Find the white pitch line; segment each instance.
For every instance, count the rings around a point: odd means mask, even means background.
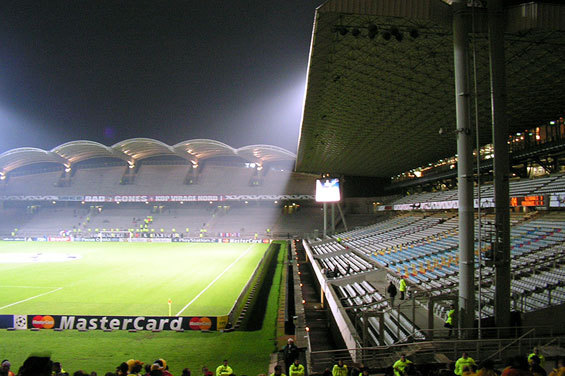
[[[17,288],[36,289],[43,289],[48,288],[55,289],[58,287],[52,286],[31,286],[13,285],[0,285],[0,288]]]
[[[34,299],[51,293],[56,292],[64,288],[62,287],[60,287],[53,290],[40,294],[34,296],[23,300],[0,307],[0,310],[28,301]]]
[[[178,312],[175,316],[178,316],[196,300],[206,291],[220,278],[234,265],[253,248],[254,245],[249,246],[247,250],[243,253],[220,273],[218,276],[195,297]]]

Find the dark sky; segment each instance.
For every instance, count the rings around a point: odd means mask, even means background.
[[[236,147],[258,143],[272,144],[296,151],[302,109],[309,49],[315,8],[322,0],[240,1],[236,0],[152,1],[29,1],[7,0],[0,3],[0,152],[17,147],[30,146],[50,149],[64,142],[81,139],[97,141],[109,145],[131,137],[151,137],[170,144],[193,138],[212,138]]]

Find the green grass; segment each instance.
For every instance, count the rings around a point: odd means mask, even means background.
[[[172,299],[172,314],[176,314],[228,268],[230,268],[185,310],[181,315],[224,315],[228,313],[268,246],[261,244],[197,244],[175,243],[152,244],[144,243],[40,243],[0,242],[0,260],[8,259],[8,254],[33,254],[42,253],[42,257],[50,255],[74,255],[80,258],[73,261],[46,263],[0,263],[0,314],[133,315],[168,315],[168,298]]]
[[[2,356],[11,360],[12,364],[20,365],[30,353],[49,351],[55,361],[61,361],[65,369],[71,373],[79,369],[87,371],[97,371],[99,375],[114,370],[119,363],[131,358],[139,359],[147,363],[161,357],[167,360],[173,374],[178,376],[183,368],[188,367],[194,372],[199,372],[202,365],[207,365],[211,368],[217,367],[225,357],[229,359],[235,373],[241,375],[254,375],[267,372],[270,353],[275,350],[275,329],[280,289],[279,283],[286,252],[280,252],[266,311],[263,327],[258,331],[250,332],[212,333],[188,332],[181,333],[169,332],[154,333],[148,332],[133,333],[116,331],[109,333],[99,331],[79,332],[72,330],[57,332],[43,330],[39,332],[23,331],[0,331],[0,352]]]

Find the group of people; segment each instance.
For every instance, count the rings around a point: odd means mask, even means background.
[[[80,370],[70,373],[65,370],[60,362],[53,362],[49,356],[30,356],[24,362],[22,366],[18,369],[17,373],[13,373],[11,362],[5,358],[0,365],[0,376],[97,376],[97,372],[87,372]],[[104,376],[173,376],[170,371],[166,360],[161,358],[146,364],[139,360],[131,359],[118,365],[113,372],[106,372]],[[201,376],[235,376],[233,370],[226,359],[222,364],[216,368],[215,373],[209,370],[207,366],[203,366],[201,372]],[[185,367],[182,371],[181,376],[191,376],[191,370]]]
[[[565,376],[565,358],[557,359],[555,368],[548,374],[544,369],[545,363],[545,358],[540,352],[538,348],[534,348],[533,352],[527,356],[516,356],[509,359],[505,367],[501,370],[496,369],[494,361],[487,360],[478,364],[471,358],[467,352],[463,352],[458,360],[442,371],[427,372],[422,368],[418,369],[414,363],[408,359],[406,355],[402,354],[398,360],[392,365],[389,372],[384,373],[388,375],[401,376],[425,376],[433,374],[460,376]],[[339,360],[331,370],[327,367],[322,376],[367,376],[371,374],[370,370],[362,366],[353,367],[350,370],[343,360]]]
[[[461,356],[452,366],[452,368],[445,374],[453,374],[457,376],[548,376],[545,366],[545,357],[540,353],[539,348],[534,348],[532,353],[527,356],[514,356],[507,361],[506,366],[502,371],[495,369],[495,363],[490,359],[478,364],[471,358],[467,352],[463,352]],[[393,364],[392,369],[394,376],[400,376],[421,375],[410,360],[409,361],[403,353],[398,361]],[[565,359],[561,358],[556,361],[556,366],[548,375],[551,376],[565,376]]]
[[[534,348],[532,353],[527,356],[516,356],[509,359],[505,368],[501,371],[497,370],[492,360],[488,360],[478,364],[471,358],[467,352],[463,352],[460,358],[445,372],[439,374],[461,376],[565,376],[565,358],[557,359],[555,368],[548,374],[545,369],[545,358],[538,348]],[[10,361],[6,359],[0,363],[0,376],[71,376],[63,368],[60,362],[52,362],[48,356],[29,356],[15,375],[12,370]],[[146,364],[138,360],[131,359],[117,366],[115,372],[107,372],[104,376],[172,376],[166,361],[162,358]],[[290,338],[287,344],[282,350],[285,363],[285,369],[280,365],[276,365],[270,376],[305,376],[305,368],[299,358],[299,350]],[[369,376],[370,370],[362,366],[354,367],[350,370],[343,360],[339,360],[331,369],[327,368],[322,376]],[[418,370],[413,362],[408,359],[403,353],[398,360],[391,366],[391,372],[396,376],[415,376],[428,374]],[[215,373],[204,366],[201,371],[201,376],[235,376],[233,368],[229,365],[228,360],[224,360],[222,364],[216,368]],[[75,376],[97,376],[96,372],[89,373],[80,370],[71,374]],[[181,376],[191,376],[191,371],[186,367],[182,372]]]

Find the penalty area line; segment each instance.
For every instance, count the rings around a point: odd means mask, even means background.
[[[178,312],[175,316],[179,316],[195,301],[205,292],[218,280],[232,267],[243,257],[252,249],[254,245],[249,246],[247,250],[243,252],[240,256],[229,265],[213,280],[208,285]]]
[[[49,294],[56,292],[64,288],[62,287],[60,287],[53,290],[40,294],[33,296],[29,298],[25,299],[6,305],[2,307],[0,307],[0,310],[19,304],[36,298]]]

